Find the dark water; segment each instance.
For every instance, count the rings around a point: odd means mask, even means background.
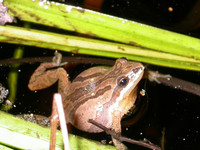
[[[146,96],[141,98],[142,101],[148,101],[148,108],[144,116],[134,125],[127,128],[123,126],[123,135],[134,139],[141,140],[145,138],[156,144],[161,145],[161,140],[163,137],[165,150],[194,150],[199,149],[200,135],[200,97],[175,89],[162,85],[160,85],[144,80],[141,83],[140,88],[146,89]],[[175,27],[184,19],[193,6],[196,1],[179,1],[175,0],[171,1],[158,1],[154,0],[148,1],[140,0],[121,0],[117,1],[111,0],[106,0],[102,6],[102,12],[111,14],[129,19],[134,19],[153,25],[178,31]],[[51,112],[51,101],[53,93],[56,92],[57,86],[55,85],[45,90],[34,92],[29,91],[27,87],[28,81],[33,72],[39,64],[35,63],[36,64],[22,64],[17,70],[19,75],[18,82],[16,100],[17,101],[13,104],[17,106],[9,112],[14,114],[25,113],[34,113],[49,116]],[[166,74],[170,74],[184,80],[199,84],[200,82],[200,73],[191,71],[167,68],[148,65],[148,68],[159,71]],[[24,57],[53,56],[54,51],[32,47],[22,46],[24,50]],[[14,50],[19,46],[8,44],[0,44],[0,60],[12,57]],[[8,89],[7,80],[8,74],[11,70],[11,66],[0,66],[0,82]],[[71,71],[70,76],[74,76],[81,70],[85,69],[89,66],[83,65],[77,67]],[[181,32],[198,37],[198,29],[189,31],[185,28],[178,32]],[[110,140],[109,136],[100,133],[99,139],[100,141],[104,139]],[[93,134],[78,133],[76,134],[92,138],[97,136]],[[82,5],[83,1],[73,0],[66,3],[72,3],[78,5]],[[135,148],[140,149],[146,149],[128,144],[131,150]],[[169,13],[168,9],[169,7],[173,7],[174,11]],[[71,54],[64,53],[66,56]]]

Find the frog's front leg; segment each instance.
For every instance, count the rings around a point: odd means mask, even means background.
[[[35,90],[40,90],[49,87],[58,81],[58,91],[62,96],[66,94],[67,90],[69,87],[70,83],[67,73],[64,68],[59,67],[63,65],[63,64],[60,63],[62,58],[62,56],[60,53],[56,52],[54,57],[53,58],[53,62],[47,63],[42,63],[35,71],[30,78],[28,86],[30,90],[34,91]]]
[[[116,111],[114,114],[113,112],[114,116],[113,117],[112,128],[116,133],[120,133],[121,135],[121,117],[118,116],[121,116],[120,111]],[[112,140],[115,146],[118,150],[127,150],[127,147],[121,142],[113,137],[112,136]]]

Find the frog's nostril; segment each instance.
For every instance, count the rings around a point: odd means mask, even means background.
[[[132,71],[135,73],[137,73],[141,68],[139,66],[138,68],[134,68]]]

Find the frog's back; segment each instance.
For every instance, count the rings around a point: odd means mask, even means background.
[[[68,90],[67,94],[64,99],[64,107],[66,114],[66,118],[68,122],[71,122],[73,115],[72,115],[79,106],[84,102],[83,99],[87,99],[90,97],[97,87],[98,82],[101,77],[108,71],[108,68],[106,67],[94,67],[86,70],[81,73],[75,78],[70,86],[69,90]]]
[[[90,92],[94,89],[96,85],[94,84],[99,80],[99,76],[100,77],[109,69],[102,67],[92,67],[94,68],[90,68],[86,70],[81,73],[73,80],[71,85],[67,93],[67,97],[70,98],[71,98],[72,95],[84,95]]]

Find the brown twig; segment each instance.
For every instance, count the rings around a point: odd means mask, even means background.
[[[92,64],[99,64],[106,65],[110,66],[114,64],[114,62],[116,61],[112,60],[97,58],[90,58],[86,57],[88,58],[82,57],[62,57],[62,62],[76,63],[80,63],[87,64],[85,63]],[[29,57],[29,58],[13,59],[8,59],[0,60],[0,65],[8,65],[18,63],[32,63],[41,62],[39,63],[46,62],[52,62],[52,58],[54,57]]]
[[[189,93],[191,93],[195,95],[200,96],[200,85],[193,83],[173,77],[169,75],[167,75],[161,74],[155,71],[148,70],[148,78],[150,81],[154,81],[160,84],[161,83],[165,85],[169,86],[175,89],[179,89],[183,91],[185,91]]]
[[[147,140],[141,141],[139,141],[132,139],[121,136],[121,134],[117,133],[116,132],[112,130],[107,128],[101,124],[91,119],[89,119],[88,122],[91,123],[105,131],[105,132],[121,142],[127,142],[133,144],[134,144],[148,148],[154,150],[161,150],[161,148],[159,146],[155,145]]]
[[[195,95],[200,96],[200,85],[186,81],[173,77],[168,75],[164,75],[157,72],[155,71],[147,70],[145,71],[147,76],[146,77],[151,81],[156,81],[157,83],[161,83],[167,86],[173,87],[173,88],[182,90]],[[95,64],[112,66],[113,65],[115,61],[113,60],[104,59],[98,58],[94,58],[76,57],[63,57],[62,60],[62,62],[76,63],[91,64]],[[52,61],[52,57],[37,57],[39,58],[34,57],[33,58],[29,58],[13,59],[8,59],[0,60],[0,65],[8,65],[16,63],[30,63],[41,62],[39,63],[46,62],[50,62]]]

